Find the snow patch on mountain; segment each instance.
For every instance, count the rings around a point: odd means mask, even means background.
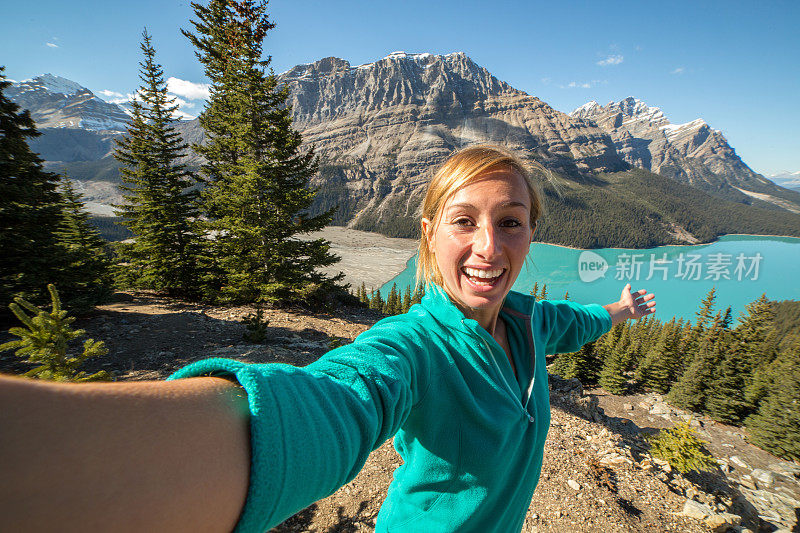
[[[83,91],[89,90],[77,83],[62,77],[47,73],[32,79],[24,80],[18,85],[28,85],[32,89],[44,89],[50,92],[66,95],[66,96],[76,94]]]
[[[657,124],[668,123],[668,121],[659,107],[650,107],[642,101],[632,97],[628,97],[615,105],[630,119],[623,121],[623,124],[641,121],[645,121],[650,123]]]
[[[698,130],[703,127],[709,125],[701,118],[699,118],[689,122],[681,124],[666,124],[659,127],[665,134],[670,141],[671,141],[681,135]]]

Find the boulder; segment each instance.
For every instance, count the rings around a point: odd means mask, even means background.
[[[669,406],[662,402],[653,405],[650,411],[650,414],[657,415],[669,415],[671,411]]]
[[[743,469],[750,469],[748,465],[737,456],[731,456],[729,459],[730,463],[732,463],[736,466]]]
[[[682,510],[681,515],[700,520],[703,520],[715,513],[711,509],[709,506],[698,502],[691,499],[687,499]]]
[[[771,471],[759,469],[754,469],[750,474],[752,478],[754,478],[761,487],[772,487],[775,482],[775,474]]]
[[[716,533],[724,533],[731,528],[741,524],[741,517],[737,515],[729,513],[719,513],[717,514],[713,514],[705,518],[704,522]]]

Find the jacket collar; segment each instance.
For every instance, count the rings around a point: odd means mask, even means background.
[[[436,319],[445,324],[461,323],[473,330],[477,328],[482,329],[476,320],[466,318],[462,311],[455,306],[443,288],[436,283],[428,283],[425,287],[425,295],[421,302],[424,308],[433,315]],[[533,296],[527,295],[511,290],[505,299],[501,310],[507,312],[517,318],[523,318],[529,321],[532,313],[535,300]]]

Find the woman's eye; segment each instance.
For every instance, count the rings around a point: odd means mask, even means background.
[[[453,224],[456,225],[463,226],[467,226],[472,225],[472,223],[470,219],[466,218],[458,218],[453,221]]]
[[[521,222],[519,220],[515,219],[508,219],[501,222],[501,227],[510,228],[514,228],[519,227],[521,226]]]

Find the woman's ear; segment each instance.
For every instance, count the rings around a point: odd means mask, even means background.
[[[427,218],[421,218],[421,229],[425,238],[430,252],[434,253],[433,223]]]
[[[534,222],[532,227],[531,236],[531,241],[532,243],[534,239],[533,239],[535,232],[537,228],[537,224],[538,223]]]

